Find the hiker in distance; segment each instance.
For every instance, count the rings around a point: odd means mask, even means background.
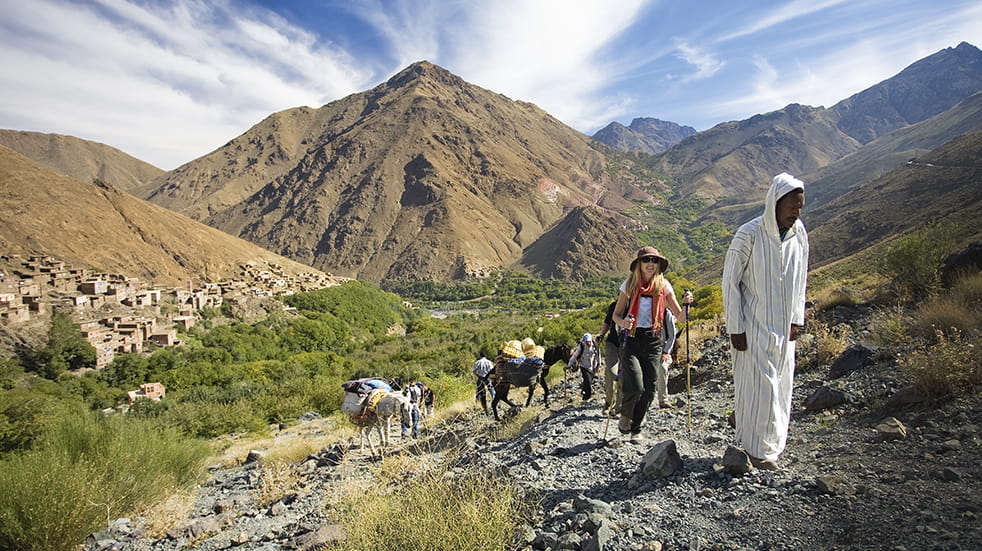
[[[618,368],[620,345],[620,330],[614,327],[612,316],[618,301],[614,300],[608,306],[603,323],[597,337],[598,341],[603,343],[604,385],[605,398],[603,410],[603,415],[615,416],[620,409],[620,397]]]
[[[489,413],[487,401],[487,394],[490,393],[493,400],[494,392],[493,387],[489,379],[489,375],[494,367],[493,363],[488,359],[485,352],[481,350],[479,359],[472,365],[472,373],[477,377],[476,384],[476,398],[481,404],[485,414]]]
[[[581,396],[584,401],[590,400],[592,396],[592,389],[594,377],[599,370],[600,362],[599,350],[593,336],[589,333],[585,333],[569,360],[567,367],[572,370],[575,367],[579,367],[582,377]]]
[[[623,394],[618,428],[622,435],[630,435],[631,442],[639,442],[641,426],[647,411],[654,398],[656,383],[656,363],[661,361],[662,347],[662,331],[666,306],[676,316],[682,316],[682,310],[671,284],[663,275],[670,264],[655,248],[647,246],[640,249],[631,264],[629,277],[621,285],[612,317],[615,324],[624,330],[620,363],[620,377]],[[683,304],[692,304],[693,295],[687,290],[683,297]]]
[[[722,279],[722,291],[726,328],[731,340],[735,391],[736,438],[750,458],[751,464],[760,469],[777,470],[777,459],[786,447],[790,416],[795,359],[795,342],[805,319],[805,296],[809,246],[806,230],[799,218],[804,202],[804,183],[789,174],[783,173],[775,176],[766,195],[763,215],[744,224],[736,232],[726,254]]]

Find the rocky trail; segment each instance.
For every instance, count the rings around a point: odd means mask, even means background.
[[[906,384],[894,356],[879,350],[872,361],[842,357],[834,380],[827,365],[797,373],[789,442],[778,471],[751,470],[740,475],[739,461],[723,460],[734,438],[726,416],[734,396],[726,342],[721,338],[707,341],[690,370],[691,398],[686,390],[684,368],[671,370],[672,408],[651,410],[643,429],[643,443],[616,439],[616,422],[602,416],[602,390],[586,403],[575,397],[577,380],[555,386],[552,405],[536,416],[519,436],[504,441],[490,438],[494,420],[473,408],[425,430],[418,441],[399,441],[386,453],[406,454],[428,462],[450,462],[450,472],[488,471],[508,475],[539,505],[535,523],[519,528],[512,550],[650,550],[667,549],[772,550],[813,549],[966,550],[982,548],[982,447],[978,432],[982,411],[978,394],[933,407],[901,401]],[[107,530],[89,536],[83,551],[124,550],[316,549],[345,537],[328,515],[342,488],[375,483],[369,451],[334,445],[309,457],[296,467],[300,477],[296,489],[270,504],[258,505],[259,462],[210,470],[210,480],[200,486],[193,512],[161,537],[148,537],[140,519],[116,519]],[[854,317],[855,334],[863,334],[863,317]]]

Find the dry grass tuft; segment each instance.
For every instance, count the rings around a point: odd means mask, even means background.
[[[910,318],[901,307],[879,309],[874,313],[871,320],[871,341],[878,346],[899,346],[908,343],[910,339],[909,328],[912,322]]]
[[[933,295],[921,304],[911,325],[911,334],[932,340],[938,331],[950,337],[956,332],[969,339],[976,337],[982,329],[982,275],[978,273],[960,278],[949,291]]]
[[[815,361],[816,365],[825,365],[831,363],[842,354],[849,345],[849,338],[852,333],[852,328],[845,324],[840,324],[830,328],[826,323],[817,320],[810,322],[808,332],[814,334],[816,339],[816,350]]]
[[[165,538],[167,530],[182,524],[193,516],[196,493],[186,490],[168,495],[165,499],[152,505],[140,514],[146,519],[145,524],[147,536],[155,538]]]
[[[956,330],[950,336],[938,330],[935,344],[919,349],[901,362],[905,371],[919,388],[934,402],[953,396],[978,392],[982,385],[982,348],[975,343],[966,342]]]
[[[495,440],[510,440],[522,434],[528,422],[536,417],[544,411],[543,406],[532,406],[523,408],[515,415],[504,419],[501,423],[492,433],[491,437]]]
[[[264,507],[273,503],[285,496],[295,492],[300,485],[301,479],[295,464],[283,462],[271,462],[265,461],[259,465],[258,482],[258,490],[259,494],[257,502],[260,507]]]
[[[373,473],[378,480],[383,483],[387,483],[399,481],[415,476],[421,467],[419,456],[404,454],[397,454],[384,457],[377,469],[373,470]]]
[[[856,304],[856,300],[851,290],[840,287],[822,289],[811,298],[819,311],[828,311],[833,309],[838,306],[852,306]]]
[[[965,305],[946,298],[942,298],[923,303],[916,313],[911,328],[911,333],[915,336],[931,339],[938,334],[943,334],[950,337],[956,333],[967,335],[971,335],[978,332],[980,321],[978,315]]]
[[[982,273],[975,273],[975,274],[960,278],[952,287],[948,294],[952,301],[973,309],[977,312],[982,308]]]
[[[405,549],[425,549],[429,551],[478,551],[509,548],[518,526],[529,519],[535,507],[507,477],[494,477],[488,473],[464,477],[454,476],[443,467],[428,472],[391,493],[369,492],[352,495],[334,510],[349,537],[337,549],[349,551],[401,551]]]

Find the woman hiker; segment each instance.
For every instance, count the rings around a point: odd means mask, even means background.
[[[656,364],[661,362],[662,349],[662,330],[664,323],[664,311],[666,307],[676,316],[683,316],[683,311],[668,280],[663,277],[669,262],[655,248],[647,246],[640,249],[631,264],[629,277],[622,283],[612,317],[615,324],[624,329],[621,355],[620,376],[623,392],[623,398],[618,428],[622,435],[630,435],[631,442],[641,442],[641,425],[654,397],[656,388]],[[694,298],[688,290],[683,297],[683,304],[691,304]]]

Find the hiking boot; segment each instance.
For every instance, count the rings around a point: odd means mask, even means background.
[[[644,437],[639,433],[632,433],[630,436],[629,441],[632,443],[636,444],[640,444],[644,442]]]
[[[759,459],[752,456],[749,456],[750,461],[753,466],[758,469],[762,470],[775,471],[779,469],[777,462],[773,460],[765,459]]]
[[[618,424],[618,428],[620,432],[625,433],[629,433],[631,429],[632,419],[626,415],[622,414],[619,419]]]
[[[671,405],[665,400],[660,400],[659,403],[659,408],[662,409],[666,409],[671,407]]]

